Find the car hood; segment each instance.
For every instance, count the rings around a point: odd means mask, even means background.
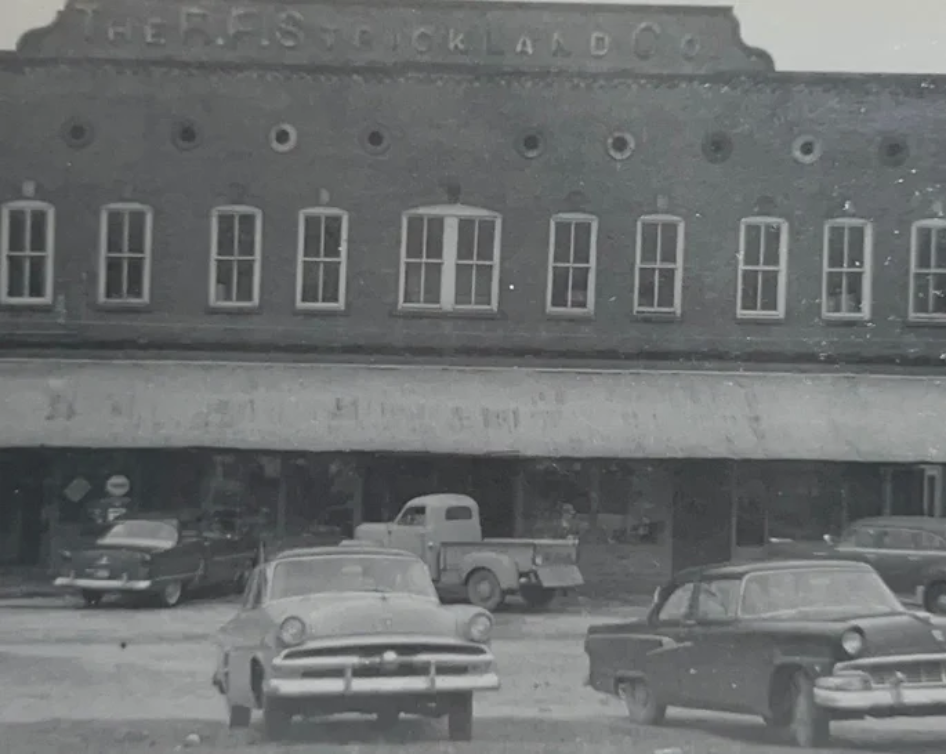
[[[857,627],[863,631],[866,639],[864,657],[877,657],[906,654],[946,654],[946,620],[926,614],[909,612],[886,615],[851,620],[844,628]]]
[[[456,611],[429,598],[402,594],[353,592],[349,593],[331,593],[279,600],[269,603],[267,610],[276,624],[291,616],[301,618],[306,624],[310,638],[369,635],[405,634],[453,637],[461,634],[466,611]]]

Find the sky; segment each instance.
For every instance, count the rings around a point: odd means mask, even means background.
[[[654,0],[653,4],[733,5],[741,22],[744,40],[771,52],[779,70],[859,72],[946,73],[946,0],[703,0]],[[64,4],[64,0],[0,0],[0,49],[12,49],[23,31],[47,24]]]

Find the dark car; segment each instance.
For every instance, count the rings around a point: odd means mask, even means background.
[[[921,606],[930,613],[946,614],[946,520],[920,516],[864,518],[848,527],[836,542],[826,536],[826,544],[816,552],[817,556],[861,561],[871,565],[904,603]]]
[[[117,521],[91,545],[63,553],[61,575],[53,581],[56,586],[79,591],[88,606],[96,606],[107,593],[155,596],[166,607],[176,606],[187,591],[195,588],[226,586],[240,592],[255,564],[259,549],[258,540],[248,531],[230,530],[213,515],[154,514],[127,518]]]
[[[684,570],[658,592],[646,619],[589,627],[584,647],[590,662],[589,684],[597,690],[622,697],[633,723],[660,724],[668,706],[757,715],[803,748],[816,747],[828,742],[831,720],[870,717],[946,715],[946,619],[907,610],[870,566],[856,562],[826,559],[729,564]]]

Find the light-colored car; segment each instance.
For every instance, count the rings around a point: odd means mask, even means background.
[[[425,563],[411,553],[368,546],[291,549],[256,567],[249,581],[239,613],[218,632],[218,656],[212,684],[226,697],[230,727],[248,727],[253,709],[261,709],[267,738],[282,738],[295,715],[314,717],[354,712],[375,715],[381,727],[393,726],[401,714],[447,718],[451,740],[472,740],[473,692],[499,689],[500,683],[489,642],[494,620],[488,611],[468,605],[442,606]]]

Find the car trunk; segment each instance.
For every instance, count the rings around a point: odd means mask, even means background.
[[[98,544],[93,547],[73,552],[70,560],[63,561],[63,569],[74,573],[76,578],[111,580],[118,579],[139,579],[148,577],[146,561],[151,553],[151,548],[139,548],[111,546]]]

